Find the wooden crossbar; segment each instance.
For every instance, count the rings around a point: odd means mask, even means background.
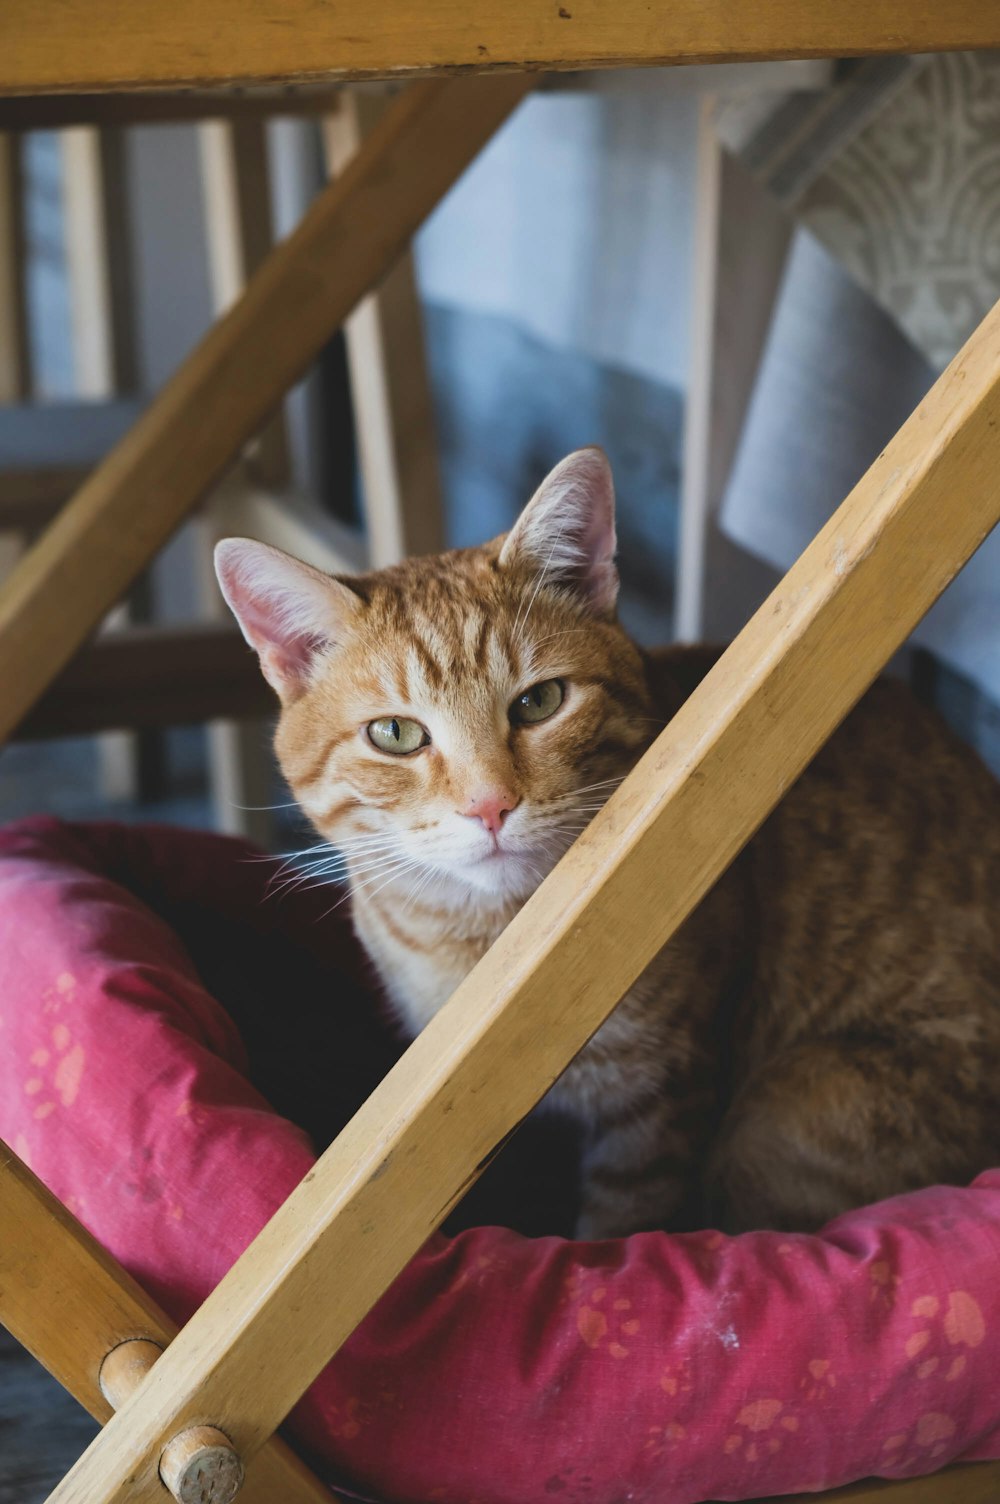
[[[208,722],[223,717],[271,717],[275,700],[242,636],[227,623],[212,623],[194,627],[135,627],[111,633],[89,644],[75,657],[16,729],[17,738],[30,739],[89,734],[108,730],[149,728]]]
[[[247,90],[243,88],[176,92],[5,95],[0,89],[0,132],[58,129],[79,125],[126,126],[224,118],[235,121],[258,120],[270,117],[309,117],[320,119],[335,111],[342,91],[340,84],[308,83],[300,86],[278,85],[262,89]]]
[[[164,1348],[173,1337],[177,1327],[4,1143],[0,1142],[0,1322],[51,1372],[98,1421],[105,1422],[113,1412],[100,1384],[101,1365],[107,1355],[124,1343],[144,1339]],[[333,1495],[282,1443],[273,1439],[250,1470],[241,1498],[260,1504],[330,1504]]]
[[[142,20],[118,0],[61,0],[55,32],[38,0],[5,0],[0,12],[0,93],[46,93],[319,78],[398,77],[409,73],[517,68],[568,69],[707,61],[729,61],[993,47],[1000,45],[1000,18],[995,0],[761,0],[737,5],[728,0],[538,0],[357,0],[335,5],[316,5],[314,0],[189,0],[142,7]]]
[[[0,742],[9,732],[267,417],[269,412],[355,305],[389,270],[421,223],[530,87],[523,75],[421,82],[407,89],[372,130],[349,167],[320,195],[296,231],[265,260],[230,313],[217,323],[0,588]],[[0,24],[0,59],[3,54],[6,11]]]
[[[53,1495],[51,1504],[148,1504],[159,1497],[154,1462],[167,1440],[194,1419],[211,1418],[249,1459],[479,1172],[499,1142],[535,1104],[719,876],[1000,516],[1000,311],[997,307],[735,642],[486,956],[400,1060],[159,1361],[139,1395],[114,1417]]]

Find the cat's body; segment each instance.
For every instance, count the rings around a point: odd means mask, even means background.
[[[664,948],[549,1094],[549,1104],[571,1113],[585,1128],[583,1236],[598,1236],[707,1218],[731,1226],[815,1227],[843,1208],[938,1180],[964,1180],[1000,1158],[1000,789],[979,762],[897,685],[872,690],[672,941]],[[703,649],[643,655],[615,624],[610,479],[595,451],[582,451],[554,472],[507,540],[338,584],[252,545],[236,544],[220,571],[230,599],[285,705],[276,745],[289,783],[319,831],[346,852],[356,929],[410,1032],[424,1028],[711,664]]]

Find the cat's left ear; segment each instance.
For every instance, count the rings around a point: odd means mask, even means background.
[[[240,537],[222,540],[215,549],[216,572],[222,593],[237,619],[246,640],[257,653],[264,676],[287,706],[304,691],[320,658],[348,635],[362,607],[359,599],[345,584],[267,545]]]
[[[520,565],[554,583],[565,584],[582,596],[596,615],[612,615],[617,599],[619,581],[614,559],[616,548],[614,487],[610,465],[603,451],[594,446],[571,453],[551,471],[529,502],[503,544],[499,558],[500,567]]]

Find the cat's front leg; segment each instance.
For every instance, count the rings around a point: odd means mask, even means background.
[[[695,1137],[663,1101],[647,1103],[635,1102],[621,1115],[607,1117],[591,1125],[585,1144],[582,1163],[581,1208],[576,1227],[577,1238],[594,1239],[625,1236],[633,1232],[666,1228],[676,1216],[680,1208],[690,1200],[697,1153]]]

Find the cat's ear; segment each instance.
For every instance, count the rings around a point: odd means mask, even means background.
[[[305,687],[316,657],[346,635],[362,605],[360,600],[346,585],[268,545],[241,538],[222,540],[215,548],[215,567],[222,593],[238,621],[244,636],[259,656],[262,672],[285,704],[297,698]]]
[[[543,481],[504,542],[499,558],[500,567],[517,564],[544,575],[544,579],[566,584],[580,594],[597,615],[612,615],[617,599],[619,581],[614,559],[616,548],[614,487],[610,465],[602,449],[592,447],[575,451],[557,465]]]

